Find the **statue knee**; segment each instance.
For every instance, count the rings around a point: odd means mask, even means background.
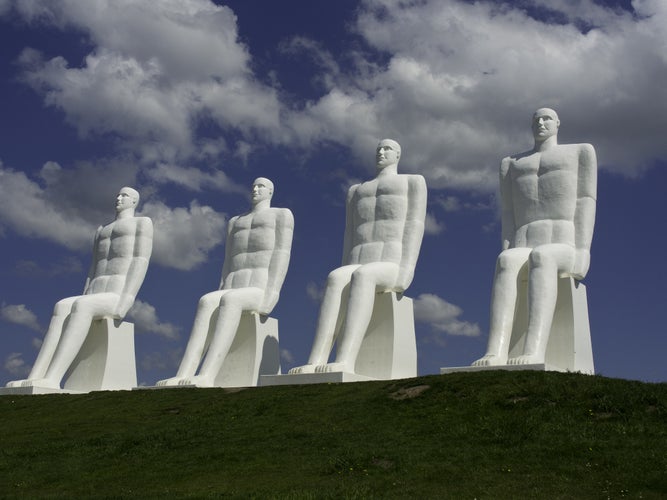
[[[497,259],[496,266],[496,273],[503,272],[511,271],[515,271],[520,268],[523,262],[517,255],[507,251],[500,253]]]
[[[542,248],[538,247],[531,251],[529,258],[529,263],[531,268],[548,266],[554,264],[554,260],[550,252]]]

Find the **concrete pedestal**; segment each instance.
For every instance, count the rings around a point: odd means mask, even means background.
[[[117,322],[110,318],[104,318],[93,321],[85,341],[75,359],[63,378],[62,389],[56,389],[37,387],[17,387],[0,389],[0,394],[42,394],[65,393],[84,393],[103,390],[131,390],[137,383],[134,342],[134,328],[132,323],[122,322]]]
[[[281,373],[278,328],[278,321],[274,318],[254,313],[243,313],[238,329],[231,347],[215,380],[215,387],[246,387],[259,385],[259,379],[261,375],[276,375]]]
[[[532,369],[577,372],[588,374],[594,374],[594,367],[589,322],[586,287],[572,278],[567,277],[558,279],[558,296],[552,326],[549,337],[544,364],[524,365],[508,365],[477,367],[461,367],[441,368],[441,373],[450,373],[456,371],[474,371],[494,369]],[[515,319],[509,349],[509,358],[521,355],[524,347],[528,320],[527,298],[525,292],[519,295],[515,315]],[[523,285],[522,290],[528,288]]]
[[[271,377],[261,377],[259,385],[284,385],[337,382],[352,382],[366,380],[386,380],[417,377],[417,356],[412,299],[392,292],[378,294],[375,301],[373,313],[357,357],[354,373],[341,372],[303,374],[289,374]]]

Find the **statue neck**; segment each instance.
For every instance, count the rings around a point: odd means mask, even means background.
[[[554,136],[549,137],[543,141],[535,141],[534,151],[538,152],[542,152],[547,150],[558,145],[557,136],[553,135]]]
[[[116,214],[116,220],[130,218],[134,217],[135,210],[134,209],[130,209],[128,208]]]
[[[270,199],[265,199],[267,200],[262,200],[254,204],[251,211],[253,212],[257,212],[265,209],[270,208]]]
[[[388,165],[382,168],[377,168],[377,177],[385,176],[389,175],[393,175],[397,174],[397,163],[389,165]]]

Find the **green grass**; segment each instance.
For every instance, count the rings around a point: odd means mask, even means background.
[[[153,391],[103,392],[80,395],[0,396],[0,497],[117,497],[358,498],[550,498],[667,498],[667,384],[652,384],[576,374],[496,371],[452,374],[397,381],[259,388],[231,391],[219,389],[177,389]]]

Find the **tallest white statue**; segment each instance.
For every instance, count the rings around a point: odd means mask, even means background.
[[[558,279],[567,276],[581,281],[588,273],[596,207],[597,165],[595,150],[590,144],[558,144],[557,137],[560,121],[556,112],[548,108],[540,108],[533,114],[532,125],[534,145],[532,150],[502,159],[500,170],[500,182],[502,234],[502,251],[497,260],[491,301],[490,332],[486,355],[474,362],[475,366],[544,364],[558,297]],[[517,294],[527,293],[528,323],[522,353],[508,356],[513,327],[517,319]],[[522,289],[523,278],[527,278],[527,290]]]

